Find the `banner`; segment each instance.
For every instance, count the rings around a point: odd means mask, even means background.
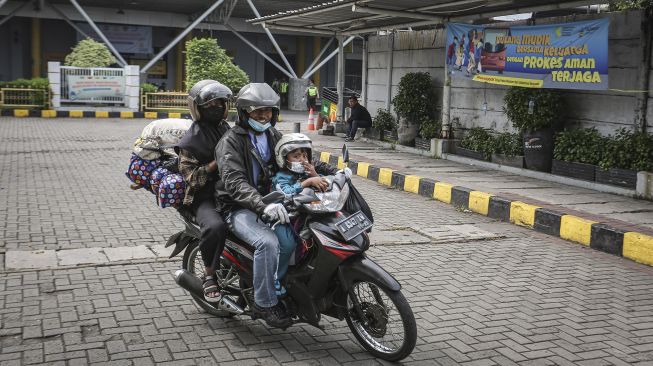
[[[148,26],[117,25],[111,24],[97,24],[98,27],[119,53],[148,54],[153,54],[152,39],[152,27]],[[85,23],[76,23],[76,25],[96,41],[103,43],[101,39],[89,25]],[[82,34],[77,33],[78,41],[85,38]]]
[[[67,75],[67,83],[69,99],[72,100],[82,100],[95,98],[110,97],[114,98],[117,97],[121,98],[124,97],[124,76],[91,76]]]
[[[447,66],[454,78],[468,78],[476,81],[503,85],[536,88],[603,90],[608,88],[608,41],[609,19],[602,19],[561,24],[529,26],[501,27],[450,23],[447,27],[447,33],[445,54]]]

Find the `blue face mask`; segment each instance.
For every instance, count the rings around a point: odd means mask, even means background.
[[[266,131],[270,126],[271,128],[271,123],[269,122],[263,124],[249,117],[248,122],[249,126],[254,130],[258,132],[262,132]]]

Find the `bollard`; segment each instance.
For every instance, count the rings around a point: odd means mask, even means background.
[[[301,123],[299,122],[295,122],[294,125],[293,132],[296,133],[300,133],[300,131]]]

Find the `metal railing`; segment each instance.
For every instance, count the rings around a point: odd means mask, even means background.
[[[124,69],[120,68],[83,68],[67,66],[61,66],[61,102],[87,103],[120,104],[125,103],[125,94]],[[122,77],[122,90],[115,89],[115,96],[78,97],[74,94],[74,90],[71,92],[69,77],[87,77],[97,83],[97,79],[106,79],[119,84]],[[115,88],[112,86],[103,89]],[[99,86],[96,88],[104,88]]]
[[[0,108],[26,108],[49,109],[51,104],[51,92],[47,89],[15,88],[0,88]]]
[[[162,110],[183,110],[188,111],[188,101],[187,103],[188,93],[172,91],[158,92],[150,93],[152,92],[145,93],[141,90],[141,111]]]

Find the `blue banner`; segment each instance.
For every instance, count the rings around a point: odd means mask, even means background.
[[[609,19],[604,19],[558,24],[506,27],[460,24],[452,23],[448,24],[445,54],[447,67],[453,77],[468,78],[481,82],[513,86],[540,88],[603,90],[608,88],[608,41]]]

